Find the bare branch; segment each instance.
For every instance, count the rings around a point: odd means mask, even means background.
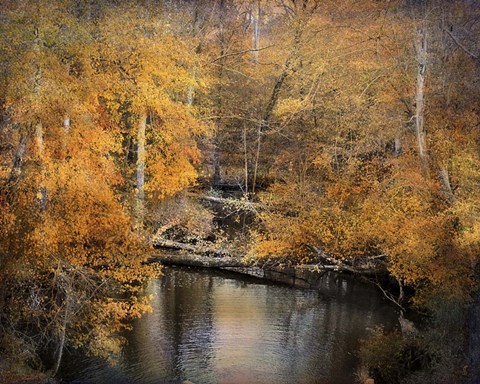
[[[257,52],[268,49],[274,46],[275,45],[270,45],[262,48],[250,49],[248,49],[236,52],[230,53],[225,54],[216,58],[212,60],[212,63],[216,63],[215,62],[227,57],[242,55],[248,53],[253,52]]]
[[[470,56],[478,60],[479,58],[479,56],[474,54],[459,41],[458,38],[453,35],[448,29],[444,29],[444,30],[452,39],[460,48]]]
[[[371,282],[377,286],[382,292],[386,298],[392,302],[402,310],[402,312],[405,312],[405,309],[393,295],[384,289],[381,285],[381,284],[374,280],[370,279],[367,279]]]

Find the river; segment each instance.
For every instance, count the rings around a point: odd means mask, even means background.
[[[117,365],[112,367],[97,359],[67,359],[63,369],[63,378],[70,383],[120,384],[133,383],[180,383],[185,379],[197,384],[222,383],[241,384],[291,383],[314,384],[339,384],[354,383],[354,375],[358,360],[356,354],[360,338],[366,335],[368,329],[380,325],[390,328],[396,324],[396,312],[375,288],[358,281],[333,275],[325,280],[325,287],[319,291],[307,290],[271,284],[258,280],[229,273],[181,268],[165,268],[163,277],[153,281],[148,288],[148,293],[153,295],[153,312],[134,322],[132,331],[127,334],[128,342]]]

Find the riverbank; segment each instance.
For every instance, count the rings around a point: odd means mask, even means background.
[[[316,263],[304,264],[296,264],[280,258],[269,260],[252,257],[244,257],[249,250],[243,245],[249,242],[249,227],[256,228],[254,218],[262,208],[261,204],[242,199],[241,190],[235,193],[224,196],[211,195],[207,192],[189,195],[190,199],[198,201],[206,208],[211,210],[216,224],[210,237],[214,239],[221,238],[227,234],[228,244],[222,243],[201,238],[191,241],[183,230],[177,231],[182,235],[176,236],[175,227],[169,226],[162,227],[153,237],[151,243],[158,252],[149,262],[157,262],[163,265],[196,267],[221,269],[295,287],[315,289],[322,285],[322,275],[333,273],[339,273],[377,282],[381,281],[389,286],[391,282],[388,276],[385,255],[370,257],[360,258],[354,263],[348,263],[331,257],[315,246],[310,246],[315,256]],[[241,237],[245,241],[235,245]],[[243,222],[244,226],[238,227],[238,222]]]

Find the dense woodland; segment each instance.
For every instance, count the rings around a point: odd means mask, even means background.
[[[422,315],[421,335],[386,334],[379,329],[362,347],[364,363],[378,383],[417,382],[456,383],[475,373],[468,360],[468,311],[475,299],[480,243],[480,39],[480,4],[474,0],[396,0],[386,1],[322,0],[150,0],[138,1],[108,0],[0,1],[0,346],[4,370],[27,366],[56,375],[66,346],[114,360],[123,342],[117,333],[149,309],[148,298],[138,299],[144,283],[160,272],[157,266],[143,263],[151,253],[150,238],[156,229],[181,222],[193,232],[204,232],[210,214],[188,202],[186,191],[233,186],[243,191],[243,202],[254,201],[258,209],[256,229],[250,235],[248,257],[257,260],[279,260],[286,263],[325,263],[352,268],[381,264],[395,284],[381,290],[403,310],[413,308]]]

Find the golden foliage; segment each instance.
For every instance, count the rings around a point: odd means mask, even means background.
[[[301,62],[276,107],[272,132],[264,139],[270,176],[275,182],[260,197],[267,208],[260,218],[263,228],[257,237],[257,245],[252,252],[261,257],[285,257],[296,262],[326,262],[317,251],[348,265],[362,265],[375,258],[386,259],[388,272],[400,282],[418,289],[417,302],[421,297],[421,291],[435,290],[447,296],[465,298],[472,287],[479,246],[480,227],[478,223],[478,141],[476,137],[479,118],[478,109],[470,107],[476,98],[473,84],[478,78],[478,69],[472,67],[473,62],[450,41],[446,44],[436,22],[439,15],[433,12],[427,22],[429,30],[429,56],[425,96],[428,104],[426,114],[428,165],[418,157],[417,142],[414,132],[415,91],[417,64],[412,46],[417,20],[408,16],[400,3],[385,12],[384,4],[365,2],[345,9],[318,13],[304,27],[302,37],[316,40],[302,40],[297,55]],[[465,16],[453,5],[445,6],[444,11],[459,19]]]
[[[187,103],[189,88],[203,89],[206,83],[192,45],[181,37],[173,35],[158,12],[137,6],[101,7],[101,17],[86,20],[75,14],[76,5],[66,0],[52,3],[34,3],[2,4],[2,11],[0,63],[5,72],[0,88],[3,112],[9,118],[1,133],[14,149],[1,152],[0,195],[0,235],[1,325],[6,335],[33,330],[41,334],[34,349],[53,342],[63,348],[62,340],[66,335],[66,345],[86,348],[88,352],[112,359],[122,343],[119,332],[127,327],[130,320],[150,310],[148,297],[140,299],[145,282],[159,274],[158,266],[145,264],[151,250],[142,235],[134,228],[128,197],[131,190],[128,179],[135,164],[125,156],[124,144],[134,137],[130,124],[144,111],[148,111],[147,150],[147,191],[158,201],[174,194],[196,181],[195,164],[201,159],[195,140],[210,128],[199,121],[195,107]]]

